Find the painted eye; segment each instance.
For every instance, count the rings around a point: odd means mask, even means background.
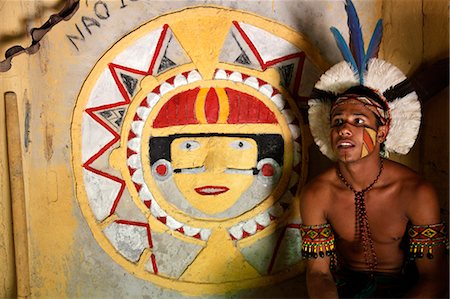
[[[230,143],[230,147],[234,149],[241,150],[250,149],[252,145],[248,142],[244,140],[236,140]]]
[[[192,151],[198,149],[200,147],[200,143],[196,141],[192,140],[188,140],[183,142],[179,146],[181,150],[190,151]]]

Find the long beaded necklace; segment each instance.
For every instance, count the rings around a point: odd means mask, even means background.
[[[353,192],[355,196],[356,217],[356,230],[357,238],[359,237],[361,239],[363,247],[365,260],[368,267],[370,271],[373,271],[377,265],[377,258],[371,234],[367,215],[366,211],[365,200],[365,194],[372,189],[379,179],[381,175],[383,168],[383,158],[380,161],[380,168],[378,174],[373,182],[369,186],[365,188],[360,191],[356,191],[353,187],[345,178],[340,171],[339,167],[337,167],[337,173],[339,177],[344,184],[348,188]]]

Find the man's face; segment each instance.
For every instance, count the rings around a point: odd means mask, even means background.
[[[377,143],[377,136],[378,130],[375,116],[372,111],[367,108],[360,102],[349,99],[335,107],[332,111],[331,116],[331,127],[330,136],[333,149],[339,161],[349,162],[353,162],[372,154],[374,152],[379,153],[379,143]]]
[[[178,188],[191,205],[203,212],[209,214],[219,213],[231,207],[248,188],[253,182],[254,178],[253,171],[256,166],[258,150],[255,140],[248,138],[213,136],[211,137],[200,137],[178,138],[171,143],[171,158],[174,171],[173,178]]]

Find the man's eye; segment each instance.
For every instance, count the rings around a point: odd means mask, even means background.
[[[364,120],[360,118],[357,118],[354,120],[355,124],[359,125],[364,124]]]
[[[240,150],[247,149],[251,148],[251,143],[248,142],[244,140],[235,140],[230,143],[230,146],[231,148]]]
[[[199,142],[192,140],[187,140],[189,141],[185,141],[180,144],[180,149],[187,151],[191,151],[196,149],[200,147],[200,146]]]
[[[345,122],[341,119],[335,119],[333,122],[333,126],[340,126]]]

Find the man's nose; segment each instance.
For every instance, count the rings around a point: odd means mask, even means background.
[[[345,123],[341,125],[338,130],[339,136],[351,136],[352,134],[351,128],[349,124],[347,123]]]

